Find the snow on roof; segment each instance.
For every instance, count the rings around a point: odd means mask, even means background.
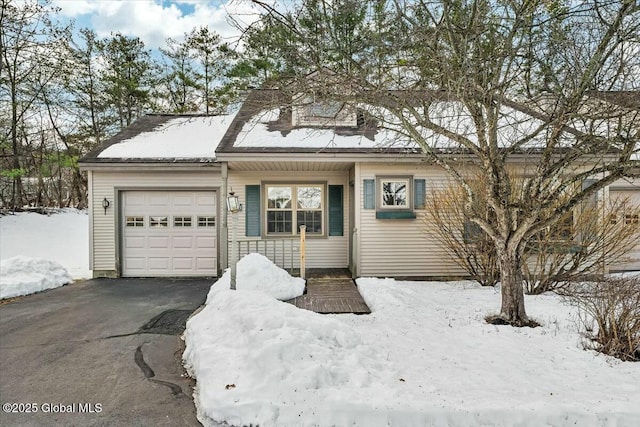
[[[244,124],[235,141],[234,147],[299,148],[361,148],[416,147],[415,143],[392,130],[378,129],[372,139],[367,136],[353,132],[352,134],[336,132],[334,128],[319,128],[309,127],[293,128],[284,132],[269,129],[269,123],[275,122],[279,118],[280,108],[265,111],[253,117]]]
[[[336,148],[341,149],[364,148],[419,148],[417,144],[405,135],[406,130],[399,118],[384,110],[364,105],[357,106],[380,124],[373,134],[360,133],[354,128],[353,132],[341,132],[331,128],[293,127],[284,132],[278,129],[270,129],[270,124],[276,122],[280,116],[280,109],[274,109],[262,112],[246,122],[235,140],[234,147],[295,148]],[[477,143],[477,135],[474,121],[464,106],[458,102],[434,102],[429,109],[429,118],[437,125]],[[498,123],[498,142],[500,146],[508,146],[534,133],[542,123],[539,119],[504,105]],[[420,131],[426,141],[434,148],[444,149],[459,148],[459,143],[422,127],[416,121],[416,129]],[[526,145],[539,144],[544,135],[539,135]],[[405,117],[407,121],[412,117]]]
[[[222,115],[218,116],[200,116],[178,117],[170,119],[151,131],[140,133],[130,138],[111,145],[101,152],[97,157],[102,158],[147,159],[214,159],[217,146],[233,119],[235,115]]]

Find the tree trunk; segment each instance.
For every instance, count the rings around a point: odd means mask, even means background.
[[[522,266],[522,259],[518,254],[510,253],[510,249],[504,249],[498,252],[498,261],[500,266],[501,276],[501,310],[499,315],[492,319],[487,319],[492,323],[504,323],[516,326],[536,326],[537,324],[529,319],[525,311]]]

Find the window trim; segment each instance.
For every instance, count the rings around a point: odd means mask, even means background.
[[[379,176],[376,176],[376,185],[375,189],[376,197],[376,211],[390,211],[392,212],[405,211],[413,212],[414,208],[413,203],[413,193],[414,177],[410,175],[383,175]],[[386,182],[399,182],[401,181],[406,182],[406,196],[407,204],[404,206],[391,206],[383,205],[383,184]]]
[[[306,237],[317,238],[326,238],[328,234],[328,186],[326,181],[263,181],[261,184],[261,200],[262,204],[261,209],[262,238],[283,238],[299,236],[299,232],[297,222],[297,212],[306,210],[297,208],[297,193],[298,187],[313,186],[320,187],[321,191],[321,233],[306,232]],[[275,209],[269,209],[268,204],[268,191],[269,187],[290,187],[292,191],[291,209],[282,209],[281,211],[292,211],[292,232],[272,233],[268,232],[268,212]]]
[[[188,215],[173,215],[172,218],[172,227],[175,228],[180,229],[189,228],[193,228],[193,220],[192,216]]]

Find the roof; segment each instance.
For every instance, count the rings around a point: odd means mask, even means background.
[[[588,95],[593,98],[596,98],[621,107],[633,110],[640,110],[640,91],[589,91]]]
[[[254,89],[249,94],[221,142],[217,150],[217,154],[234,153],[334,153],[420,153],[419,147],[415,143],[393,131],[380,128],[376,119],[361,108],[357,112],[357,126],[293,126],[291,100],[279,89]]]
[[[244,154],[250,154],[254,157],[264,154],[283,156],[308,153],[321,154],[400,154],[404,155],[421,153],[420,147],[406,135],[406,128],[400,120],[381,109],[362,104],[357,105],[357,126],[296,126],[293,118],[291,98],[279,89],[255,89],[248,96],[222,140],[217,151],[220,159],[239,159]],[[498,123],[498,145],[505,147],[518,140],[525,141],[518,149],[525,155],[539,152],[544,148],[548,130],[544,130],[544,124],[549,118],[544,112],[512,101],[504,100]],[[476,140],[475,123],[463,104],[440,91],[405,93],[393,90],[389,102],[394,103],[394,98],[405,99],[409,102],[413,99],[429,100],[428,104],[430,120],[443,128],[465,137],[472,141]],[[570,122],[557,151],[571,150],[576,140],[594,131],[608,133],[610,124],[608,118],[595,122],[583,122],[577,119]],[[589,95],[611,104],[617,105],[626,110],[635,110],[640,104],[640,91],[622,92],[594,92]],[[457,142],[420,126],[415,127],[421,132],[425,141],[429,141],[433,148],[445,153],[458,154],[467,152]],[[541,129],[540,133],[529,140],[529,135],[535,135]]]
[[[319,158],[330,156],[336,160],[357,156],[388,158],[387,156],[422,157],[422,151],[414,140],[405,135],[404,126],[387,112],[360,103],[353,111],[351,126],[340,124],[295,125],[293,105],[290,96],[280,89],[253,89],[236,114],[218,116],[196,115],[150,114],[139,119],[83,158],[82,164],[137,163],[161,164],[214,163],[217,157],[223,161],[248,159],[315,155]],[[440,91],[417,94],[420,99],[429,99],[430,119],[442,127],[473,140],[477,138],[473,121],[464,111],[464,106]],[[547,119],[544,113],[505,99],[498,125],[498,142],[507,146],[512,141],[527,137]],[[591,96],[606,102],[632,109],[640,105],[640,92],[615,92],[593,92]],[[422,136],[441,152],[456,155],[468,153],[458,143],[423,128]],[[566,149],[570,149],[576,137],[580,137],[584,124],[576,122],[567,128]],[[523,155],[540,152],[540,140],[546,137],[544,132],[520,147]],[[394,95],[404,99],[403,92],[394,90]],[[417,93],[406,93],[406,98],[410,98]]]
[[[233,119],[233,115],[221,115],[217,116],[205,115],[148,114],[138,119],[130,125],[89,153],[81,161],[82,163],[163,162],[196,162],[203,163],[215,161],[215,150]]]

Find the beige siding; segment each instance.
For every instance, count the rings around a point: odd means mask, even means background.
[[[280,182],[293,184],[303,182],[325,182],[329,185],[343,185],[344,191],[344,197],[343,201],[344,211],[343,223],[344,227],[343,236],[313,237],[307,237],[306,244],[306,268],[346,268],[348,264],[348,250],[349,246],[348,237],[349,228],[348,221],[349,216],[348,195],[349,190],[348,179],[348,170],[319,172],[301,171],[292,173],[284,171],[274,172],[255,172],[230,170],[228,184],[239,197],[242,204],[245,200],[245,185],[259,185],[265,182]],[[239,241],[254,240],[279,240],[276,238],[246,237],[245,232],[245,215],[241,211],[237,216],[237,233]],[[299,244],[286,245],[285,254],[277,256],[287,261],[293,259],[294,267],[299,266]],[[264,215],[264,195],[261,193],[261,203],[262,215]],[[273,248],[276,244],[269,244],[269,248]],[[233,225],[230,217],[229,228]],[[291,257],[290,249],[295,252]],[[228,236],[231,238],[231,228]],[[325,205],[325,217],[327,211]],[[260,229],[264,229],[263,223]],[[284,266],[289,267],[285,262]],[[243,247],[242,242],[239,247]]]
[[[635,208],[640,207],[640,180],[631,181],[623,181],[613,184],[609,193],[611,200],[627,200]],[[640,271],[640,241],[625,258],[623,262],[616,263],[610,266],[610,271]],[[620,226],[633,226],[633,224],[629,225],[625,224],[626,219],[621,218],[620,222]]]
[[[92,197],[92,213],[90,226],[93,232],[91,242],[91,268],[95,272],[116,272],[116,240],[117,236],[116,219],[119,208],[116,191],[130,190],[175,189],[213,189],[221,185],[220,171],[216,170],[192,172],[176,171],[149,171],[131,172],[127,171],[107,172],[95,170],[89,174],[90,193]],[[110,206],[105,214],[102,204],[104,197],[110,201]]]
[[[359,276],[464,276],[465,272],[453,262],[433,235],[434,230],[425,219],[426,210],[416,210],[417,219],[386,220],[376,219],[376,209],[364,209],[364,196],[361,182],[366,179],[374,179],[378,176],[395,175],[411,175],[415,179],[425,179],[427,195],[430,189],[447,184],[447,176],[438,168],[421,165],[396,165],[362,164],[357,169],[357,176],[359,193],[356,198],[360,212],[358,233],[359,247]]]

